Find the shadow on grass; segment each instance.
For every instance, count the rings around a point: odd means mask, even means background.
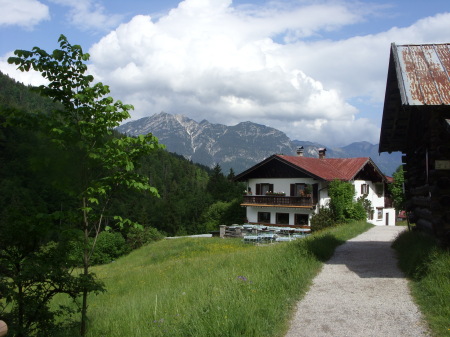
[[[330,234],[326,234],[324,235],[318,236],[311,240],[307,240],[305,243],[308,251],[312,253],[319,261],[324,262],[328,261],[332,257],[334,252],[337,247],[346,242],[343,240],[339,240],[334,236]]]

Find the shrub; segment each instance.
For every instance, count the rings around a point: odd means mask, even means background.
[[[366,210],[361,202],[354,202],[349,206],[345,209],[344,213],[347,221],[352,220],[361,221],[359,220],[364,220],[367,218],[367,214]]]
[[[245,217],[245,208],[240,207],[240,200],[234,199],[233,201],[227,202],[219,201],[213,204],[206,209],[203,213],[200,218],[199,224],[197,228],[197,232],[202,232],[206,233],[211,231],[218,230],[219,225],[229,225],[235,223],[241,223]]]
[[[91,265],[108,263],[121,256],[129,252],[130,250],[121,234],[117,232],[111,232],[103,231],[98,236],[96,244],[96,248],[91,258]],[[83,245],[84,244],[81,231],[75,231],[73,237],[73,238],[69,245],[70,252],[68,262],[72,265],[82,267]],[[89,246],[91,247],[94,239],[90,237],[89,242]]]
[[[330,199],[329,206],[333,213],[337,222],[345,222],[349,219],[347,216],[348,211],[352,208],[354,202],[353,198],[355,194],[354,186],[351,183],[338,180],[333,180],[335,181],[330,182],[328,192]]]
[[[139,248],[147,244],[164,238],[164,235],[155,228],[153,227],[146,227],[142,229],[132,227],[129,230],[127,235],[126,240],[128,247],[132,250]]]
[[[118,232],[111,232],[103,231],[98,236],[96,244],[96,248],[91,258],[91,264],[101,264],[108,263],[121,256],[129,252],[129,248],[126,244],[124,237]]]
[[[333,211],[329,208],[324,207],[322,206],[319,211],[319,213],[313,215],[310,222],[312,231],[317,231],[330,227],[334,226],[336,222],[335,217]]]

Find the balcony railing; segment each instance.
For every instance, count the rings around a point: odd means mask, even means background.
[[[244,197],[243,204],[256,204],[263,205],[286,206],[294,206],[313,207],[314,205],[312,197],[284,196],[270,196],[246,195]]]

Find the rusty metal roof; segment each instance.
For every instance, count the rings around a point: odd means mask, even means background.
[[[405,152],[407,145],[409,123],[412,109],[426,110],[450,105],[450,43],[434,44],[420,44],[398,45],[392,43],[391,48],[384,105],[379,147],[379,152],[389,152],[400,151]]]
[[[396,60],[397,74],[399,87],[402,98],[402,104],[407,105],[450,105],[450,44],[446,44],[401,45],[392,44],[392,51]]]

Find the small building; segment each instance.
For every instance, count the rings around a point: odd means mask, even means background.
[[[328,193],[328,183],[336,179],[349,182],[355,186],[356,198],[366,195],[371,204],[372,209],[368,217],[369,222],[376,225],[395,225],[395,211],[389,198],[385,198],[386,178],[370,158],[326,158],[326,148],[319,149],[319,158],[303,157],[303,148],[298,148],[297,156],[273,155],[236,176],[235,180],[247,183],[247,189],[242,206],[246,207],[247,219],[249,223],[300,226],[308,226],[312,215],[318,212],[321,206],[328,207],[329,198]]]
[[[417,224],[417,228],[431,232],[450,243],[450,54],[450,44],[433,44],[397,45],[393,43],[391,47],[379,147],[379,152],[392,152],[399,151],[403,153],[402,161],[405,178],[405,194],[407,201],[407,211],[411,220]]]

